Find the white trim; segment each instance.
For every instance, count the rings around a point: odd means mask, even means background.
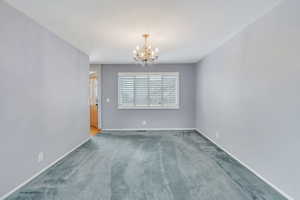
[[[258,177],[263,181],[269,185],[275,190],[281,194],[281,195],[290,200],[294,200],[294,199],[280,189],[274,185],[272,183],[262,176],[257,172],[249,167],[249,166],[240,160],[235,156],[227,150],[227,149],[213,141],[211,138],[198,129],[195,129],[195,131],[199,133],[199,134],[207,139],[218,147],[227,154],[237,161],[251,172]]]
[[[101,129],[102,125],[102,65],[98,65],[96,69],[97,71],[97,79],[98,83],[97,87],[98,91],[98,129]]]
[[[143,129],[103,129],[103,131],[144,131],[144,130],[148,131],[171,130],[183,130],[194,130],[202,136],[204,137],[221,149],[230,156],[250,171],[255,175],[268,184],[274,189],[286,198],[290,200],[294,200],[294,199],[274,185],[272,183],[262,176],[257,172],[250,168],[250,167],[240,160],[226,149],[222,146],[213,141],[213,140],[197,128],[145,128]],[[0,196],[0,200],[3,200],[8,197],[15,192],[30,182],[35,178],[42,174],[42,173],[61,160],[69,154],[78,148],[85,143],[89,141],[91,137],[88,137],[88,138],[73,148],[73,149],[66,153],[62,156],[40,171],[24,182],[16,187],[6,194],[1,197]]]
[[[118,72],[118,76],[124,76],[122,75],[129,76],[144,75],[179,75],[179,72]]]
[[[125,129],[120,128],[122,129],[104,129],[101,131],[166,131],[170,130],[171,131],[192,131],[196,129],[194,128],[129,128],[131,129],[123,128]]]
[[[121,110],[127,110],[125,109],[132,110],[177,110],[181,108],[178,105],[173,107],[169,106],[171,107],[165,106],[119,106],[118,109]]]
[[[48,169],[57,163],[64,158],[69,154],[71,153],[85,143],[89,141],[91,137],[89,137],[83,141],[79,144],[75,146],[75,147],[66,153],[64,154],[56,160],[50,164],[46,167],[41,170],[25,181],[7,193],[0,197],[0,200],[4,200],[5,199],[24,186],[40,175]]]

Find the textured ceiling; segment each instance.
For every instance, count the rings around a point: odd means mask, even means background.
[[[160,51],[160,57],[159,62],[164,63],[173,63],[194,62],[198,61],[208,53],[219,46],[244,27],[265,13],[277,4],[279,0],[160,0],[154,0],[150,1],[138,0],[53,0],[46,1],[37,0],[7,0],[7,2],[76,47],[89,55],[91,63],[132,63],[132,51],[134,47],[142,42],[141,34],[146,33],[150,33],[153,46],[159,47]]]

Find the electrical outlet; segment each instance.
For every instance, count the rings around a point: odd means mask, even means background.
[[[43,152],[39,152],[38,157],[38,161],[39,163],[43,161],[44,159],[44,153]]]
[[[146,120],[142,121],[142,125],[146,125],[148,123],[145,121]]]
[[[218,140],[220,136],[220,135],[218,131],[217,131],[215,135]]]

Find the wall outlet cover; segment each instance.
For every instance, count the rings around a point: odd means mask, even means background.
[[[39,152],[38,157],[38,162],[42,162],[44,159],[44,153],[43,152]]]
[[[220,136],[219,132],[217,130],[216,135],[217,140]]]

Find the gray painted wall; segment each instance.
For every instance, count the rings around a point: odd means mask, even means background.
[[[0,1],[0,124],[1,129],[0,144],[0,197],[44,168],[87,138],[89,129],[88,118],[88,69],[89,65],[88,57],[11,7],[2,1]],[[37,163],[38,152],[44,152],[44,162]]]
[[[300,42],[300,2],[296,0],[288,0],[249,27],[233,39],[207,57],[197,65],[197,105],[196,120],[197,128],[212,139],[218,144],[224,147],[234,155],[279,188],[296,199],[300,199],[299,185],[300,175],[300,161],[299,157],[300,147],[300,95],[299,91],[300,79],[300,66],[299,62]],[[217,131],[220,138],[215,137]]]
[[[159,64],[144,68],[138,65],[127,65],[102,65],[102,124],[102,129],[128,129],[159,128],[194,128],[195,126],[195,64]],[[118,72],[146,72],[144,71],[157,72],[180,72],[180,109],[176,110],[120,110],[117,108],[118,98],[117,84]],[[147,121],[147,125],[142,125],[143,120]],[[105,100],[108,98],[111,99],[109,103]]]

